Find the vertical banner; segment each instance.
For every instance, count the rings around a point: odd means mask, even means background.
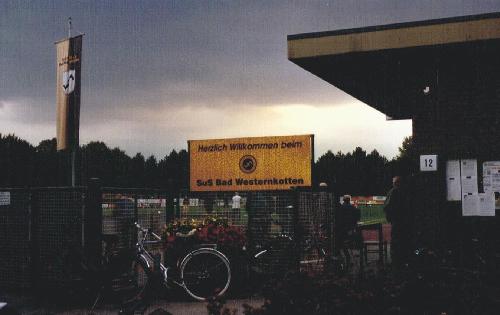
[[[81,77],[82,39],[83,35],[78,36],[66,39],[56,42],[57,58],[57,85],[56,92],[57,114],[57,150],[76,149],[79,145],[79,133],[80,99]]]

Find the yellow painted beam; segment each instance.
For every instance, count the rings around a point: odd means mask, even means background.
[[[288,59],[292,60],[302,58],[344,54],[348,53],[365,52],[389,49],[407,48],[414,47],[471,42],[485,40],[500,39],[500,18],[495,18],[428,25],[414,26],[399,28],[380,30],[374,30],[349,34],[330,35],[307,38],[291,39],[288,40]]]

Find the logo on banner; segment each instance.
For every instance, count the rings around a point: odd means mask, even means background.
[[[63,88],[65,94],[67,95],[71,94],[74,90],[75,84],[75,70],[71,70],[63,72],[62,84],[62,88]]]
[[[240,159],[239,164],[240,170],[244,172],[245,173],[250,173],[254,172],[257,166],[257,162],[255,158],[251,155],[247,155],[245,156],[244,156]]]

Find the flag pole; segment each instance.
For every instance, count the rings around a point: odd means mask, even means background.
[[[71,186],[74,187],[75,187],[76,182],[75,173],[76,151],[76,146],[74,142],[71,149]],[[72,25],[72,21],[71,17],[68,17],[68,39],[71,38]]]
[[[72,22],[72,21],[71,17],[68,17],[68,38],[71,38]]]
[[[75,187],[75,181],[76,183],[75,174],[75,166],[76,154],[76,150],[77,149],[73,148],[71,154],[71,186],[74,187]]]

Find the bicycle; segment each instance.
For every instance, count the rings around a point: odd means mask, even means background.
[[[267,219],[279,230],[279,234],[263,243],[254,245],[256,251],[255,256],[252,260],[258,260],[253,264],[264,263],[267,261],[276,268],[278,266],[278,273],[282,273],[291,267],[301,271],[312,271],[317,272],[321,270],[325,267],[334,265],[340,269],[344,270],[347,266],[345,257],[340,254],[334,255],[329,249],[329,230],[327,224],[324,222],[325,218],[320,211],[311,211],[310,215],[303,220],[309,220],[295,226],[293,236],[287,233],[289,230],[283,227],[291,222],[294,215],[294,205],[288,205],[278,213],[271,214]],[[291,265],[291,259],[298,263],[294,266]],[[266,234],[259,231],[255,234]]]
[[[140,236],[136,246],[136,256],[131,269],[136,290],[136,298],[140,300],[144,297],[148,288],[153,288],[155,282],[169,287],[173,284],[178,286],[183,289],[187,294],[196,300],[200,301],[204,301],[224,295],[227,291],[231,282],[231,270],[229,261],[223,253],[217,250],[215,245],[209,245],[203,244],[199,248],[189,251],[178,260],[177,266],[170,266],[162,264],[151,252],[147,250],[145,245],[157,244],[163,239],[149,229],[145,229],[136,222],[134,225],[139,231]],[[149,240],[152,236],[157,240]]]
[[[343,253],[339,252],[336,256],[328,250],[327,243],[328,239],[322,235],[318,234],[314,234],[309,237],[299,241],[295,239],[289,234],[281,233],[263,244],[257,244],[253,250],[248,251],[247,262],[251,269],[254,273],[265,274],[271,274],[276,278],[284,278],[289,272],[298,271],[305,272],[310,271],[317,272],[326,268],[332,268],[337,273],[344,273],[348,272],[350,258]]]

